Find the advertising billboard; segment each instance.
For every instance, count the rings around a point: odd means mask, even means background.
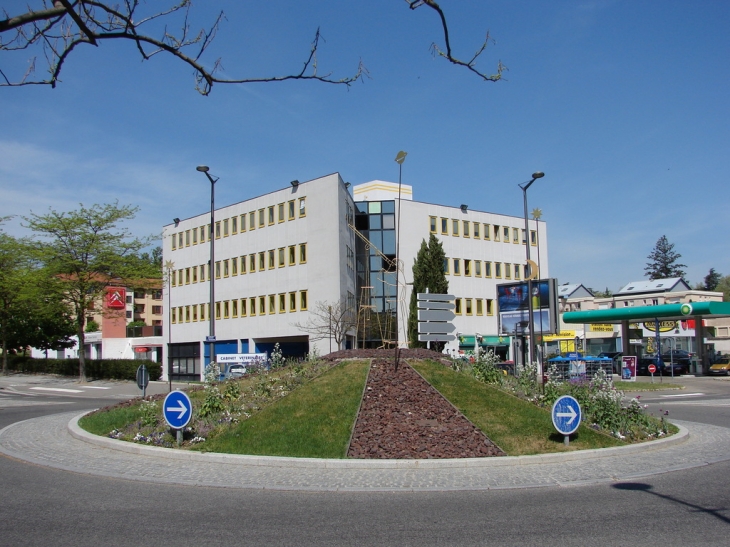
[[[529,297],[532,301],[534,327],[537,334],[554,334],[558,332],[558,309],[557,284],[554,278],[531,281],[532,295],[528,294],[528,281],[497,285],[497,300],[500,334],[507,335],[518,335],[529,334]]]

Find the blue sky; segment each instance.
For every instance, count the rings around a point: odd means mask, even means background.
[[[675,244],[692,285],[702,280],[711,267],[730,276],[726,213],[730,196],[726,164],[729,156],[730,3],[719,1],[528,1],[442,0],[456,57],[469,58],[489,30],[493,40],[477,67],[491,73],[500,59],[509,69],[500,83],[485,83],[469,72],[430,55],[430,43],[444,44],[436,14],[424,6],[414,11],[398,0],[297,2],[285,0],[266,2],[208,0],[194,5],[192,27],[204,27],[222,9],[227,17],[203,62],[209,66],[219,57],[230,77],[282,75],[298,71],[318,26],[324,38],[318,57],[319,70],[341,78],[353,74],[361,59],[372,77],[349,88],[313,82],[215,86],[207,98],[196,93],[191,70],[168,56],[142,62],[131,44],[111,43],[81,49],[67,61],[59,87],[0,88],[0,216],[38,213],[118,200],[141,208],[131,228],[138,235],[157,233],[175,217],[188,218],[209,208],[209,182],[194,166],[206,163],[217,177],[216,204],[223,206],[287,186],[291,179],[307,180],[338,171],[352,185],[377,179],[398,181],[397,151],[408,151],[402,181],[413,186],[415,200],[523,216],[522,192],[517,186],[538,169],[546,174],[528,190],[529,209],[540,208],[547,223],[551,277],[603,290],[643,278],[648,255],[662,234]],[[23,70],[30,54],[0,54],[0,67],[4,72]],[[5,1],[2,6],[10,15],[23,12],[26,1]],[[4,226],[15,235],[24,233],[17,218]]]

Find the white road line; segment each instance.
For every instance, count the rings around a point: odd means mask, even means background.
[[[61,388],[54,388],[36,387],[32,387],[28,389],[46,391],[62,392],[73,393],[80,393],[84,392],[82,390],[78,390]]]
[[[106,390],[111,389],[111,387],[93,386],[80,386],[81,388],[86,389],[99,389]]]
[[[701,396],[706,395],[703,393],[683,393],[685,394],[680,394],[662,395],[659,397],[664,398],[677,398],[684,397]]]

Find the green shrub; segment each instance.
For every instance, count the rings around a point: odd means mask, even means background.
[[[150,379],[154,381],[159,380],[162,375],[162,364],[147,360],[113,359],[90,360],[86,359],[86,377],[95,379],[135,380],[137,368],[144,364],[148,370]],[[79,375],[79,359],[38,359],[25,356],[8,355],[8,370],[30,374],[53,374],[74,377]]]

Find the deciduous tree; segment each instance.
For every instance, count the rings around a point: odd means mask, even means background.
[[[351,307],[344,300],[337,302],[318,301],[313,308],[308,311],[307,321],[296,323],[295,326],[310,335],[310,339],[314,341],[328,339],[334,340],[337,350],[341,349],[347,335],[354,331],[356,324],[356,310]]]
[[[88,310],[98,302],[102,302],[109,287],[127,286],[142,287],[147,279],[159,278],[160,273],[147,262],[139,259],[139,251],[148,245],[148,239],[133,238],[126,228],[120,227],[120,223],[133,219],[137,211],[136,207],[115,203],[86,207],[82,204],[78,210],[63,213],[51,210],[45,215],[32,214],[24,219],[26,224],[40,239],[34,243],[33,251],[38,261],[62,283],[64,296],[73,316],[79,343],[79,375],[81,381],[86,381],[85,366],[85,328]]]

